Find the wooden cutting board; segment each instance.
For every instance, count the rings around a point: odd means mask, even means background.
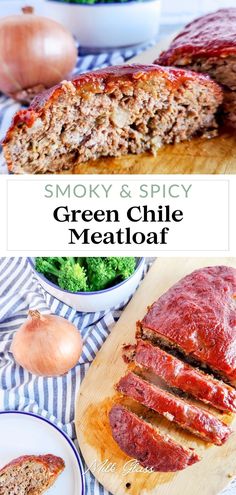
[[[119,158],[102,158],[95,161],[91,161],[75,166],[72,171],[71,169],[63,173],[68,174],[154,174],[236,174],[236,133],[231,132],[221,129],[219,136],[213,139],[195,138],[193,140],[173,145],[166,145],[158,151],[157,156],[155,157],[147,153],[140,155],[130,155]],[[128,62],[135,63],[150,64],[156,59],[162,50],[166,49],[169,45],[172,37],[167,38],[150,49],[142,53]]]
[[[211,265],[224,264],[236,267],[236,258],[187,258],[173,258],[165,259],[161,258],[155,261],[152,267],[134,296],[94,360],[83,381],[76,402],[76,414],[75,421],[78,440],[84,458],[94,475],[105,488],[115,495],[216,495],[229,483],[231,478],[236,475],[236,420],[233,415],[229,416],[224,415],[223,419],[232,425],[234,432],[225,445],[221,447],[211,446],[193,436],[174,426],[169,422],[156,415],[147,416],[184,446],[194,447],[202,457],[201,461],[183,471],[175,473],[134,473],[124,474],[125,463],[130,460],[119,448],[112,438],[107,416],[109,410],[114,401],[122,400],[114,390],[114,385],[127,370],[127,366],[121,358],[122,344],[135,342],[135,323],[145,315],[146,307],[150,304],[179,279],[197,268]],[[116,465],[112,470],[107,464],[106,460]],[[138,412],[142,412],[142,407],[138,408]],[[101,462],[105,462],[102,470]]]

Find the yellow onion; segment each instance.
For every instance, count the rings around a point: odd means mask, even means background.
[[[48,18],[35,15],[31,7],[23,8],[23,14],[14,15],[0,19],[0,91],[9,95],[15,99],[22,102],[27,102],[31,101],[33,97],[44,89],[51,87],[67,77],[74,67],[76,63],[77,55],[77,51],[73,37],[62,25]]]
[[[28,371],[36,375],[49,377],[63,375],[76,365],[80,357],[82,350],[82,340],[79,332],[75,326],[64,318],[54,315],[41,315],[39,311],[29,311],[29,317],[16,333],[14,336],[11,349],[16,362]]]

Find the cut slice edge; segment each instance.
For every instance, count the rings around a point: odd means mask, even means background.
[[[149,370],[162,379],[169,387],[177,389],[221,411],[230,412],[236,412],[236,390],[229,385],[209,374],[189,364],[156,345],[148,340],[143,340],[139,338],[136,345],[123,345],[123,358],[125,362],[134,362],[136,366]]]
[[[190,365],[199,367],[204,372],[213,374],[214,378],[219,381],[221,380],[228,385],[235,388],[236,384],[235,380],[231,381],[222,371],[216,369],[210,365],[210,363],[200,359],[199,357],[192,353],[187,353],[184,348],[179,345],[175,342],[169,339],[166,335],[162,335],[158,330],[147,327],[145,327],[139,320],[137,323],[136,340],[146,340],[154,344],[159,346],[163,349],[170,352],[177,352],[185,362],[189,363]]]
[[[198,134],[209,136],[214,135],[217,127],[215,116],[222,99],[222,91],[219,85],[206,76],[178,69],[163,68],[156,65],[140,65],[136,66],[119,66],[79,75],[71,81],[65,81],[38,97],[30,107],[17,113],[3,143],[5,157],[10,171],[17,173],[42,173],[59,171],[102,157],[118,157],[129,153],[138,154],[148,151],[155,154],[161,145],[187,140]]]
[[[122,451],[126,453],[129,457],[136,459],[144,467],[150,469],[151,472],[173,472],[182,470],[200,461],[199,455],[192,449],[185,448],[173,440],[167,435],[162,434],[158,429],[120,404],[115,404],[109,412],[109,419],[113,438],[119,446]]]
[[[140,377],[133,372],[129,372],[128,374],[121,378],[116,387],[119,392],[128,397],[142,404],[152,410],[165,417],[167,420],[172,421],[182,428],[198,436],[205,441],[219,445],[223,445],[227,440],[232,432],[231,428],[225,424],[212,414],[198,407],[193,405],[182,399],[154,385]]]

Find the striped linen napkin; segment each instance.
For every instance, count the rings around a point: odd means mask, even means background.
[[[78,449],[74,423],[75,409],[75,400],[81,383],[91,363],[115,324],[128,301],[124,301],[118,308],[96,313],[80,313],[46,293],[35,278],[27,258],[0,258],[0,386],[0,411],[17,410],[35,413],[46,418],[55,424],[71,437]],[[25,320],[29,309],[37,309],[42,313],[53,313],[66,318],[80,329],[84,343],[81,357],[77,366],[64,376],[57,378],[36,377],[24,370],[15,363],[10,350],[13,334]],[[107,491],[101,487],[92,474],[88,472],[85,476],[86,495],[108,495]]]

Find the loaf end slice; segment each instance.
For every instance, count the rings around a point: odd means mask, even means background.
[[[219,10],[201,17],[188,24],[183,29],[172,42],[167,50],[163,52],[155,62],[164,66],[175,66],[210,75],[215,80],[223,86],[224,92],[224,100],[222,108],[224,122],[232,127],[236,127],[236,79],[235,75],[236,59],[236,8],[231,7]]]
[[[12,494],[17,495],[40,495],[42,494],[53,485],[57,478],[64,469],[65,464],[62,458],[49,454],[45,455],[28,455],[17,458],[13,460],[0,470],[0,495],[8,495]]]

